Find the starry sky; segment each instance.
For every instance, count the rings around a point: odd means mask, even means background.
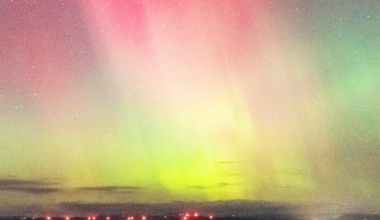
[[[305,203],[339,204],[364,207],[380,206],[380,1],[374,0],[283,0],[192,0],[105,0],[91,1],[69,0],[2,0],[0,6],[0,208],[12,213],[32,205],[47,207],[73,203],[156,203],[176,201],[206,201],[229,200],[279,201],[296,204]]]

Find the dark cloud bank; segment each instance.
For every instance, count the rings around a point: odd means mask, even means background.
[[[134,193],[140,189],[139,187],[129,186],[115,186],[87,187],[73,188],[69,189],[60,187],[58,182],[51,182],[40,180],[35,180],[13,179],[0,179],[0,192],[18,192],[31,194],[36,195],[56,193],[76,193],[80,192],[93,193],[111,193],[109,194],[119,193],[124,194],[122,193],[130,194]]]
[[[37,180],[32,180],[12,179],[0,179],[0,191],[20,192],[34,194],[46,194],[53,193],[61,191],[61,189],[52,187],[58,183],[53,182],[49,182]]]

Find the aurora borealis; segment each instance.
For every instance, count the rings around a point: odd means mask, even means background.
[[[33,204],[49,207],[65,202],[108,203],[155,203],[177,201],[207,201],[240,199],[297,203],[341,204],[351,206],[380,206],[380,2],[375,0],[304,0],[224,0],[100,0],[96,1],[64,0],[5,0],[0,2],[0,198],[2,211]]]

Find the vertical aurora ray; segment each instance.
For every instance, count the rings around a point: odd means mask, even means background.
[[[379,173],[380,119],[379,115],[380,31],[379,5],[373,1],[354,2],[349,0],[342,3],[319,1],[222,1],[110,1],[41,1],[36,4],[27,1],[18,3],[1,2],[0,63],[0,158],[3,166],[0,170],[0,178],[7,178],[11,175],[18,178],[51,180],[70,192],[58,198],[45,197],[45,203],[82,200],[90,202],[162,202],[174,200],[198,201],[240,199],[298,202],[364,203],[369,202],[379,204],[379,198],[371,198],[372,194],[379,194]],[[87,195],[70,191],[82,187],[104,187],[108,186],[133,186],[139,189],[138,193],[108,197],[103,194]]]
[[[147,161],[153,171],[151,176],[159,186],[170,189],[173,194],[184,196],[183,191],[195,192],[197,188],[209,189],[207,195],[214,199],[224,196],[242,195],[242,191],[236,195],[236,190],[230,194],[217,188],[224,184],[225,172],[214,163],[218,161],[238,161],[230,145],[234,142],[247,142],[251,134],[250,119],[246,120],[239,115],[245,112],[245,117],[249,117],[249,113],[243,103],[236,103],[233,92],[234,83],[223,65],[230,53],[215,51],[216,46],[221,45],[220,50],[226,50],[225,45],[239,41],[234,34],[223,38],[212,32],[215,27],[218,32],[225,32],[225,28],[235,28],[240,25],[239,16],[214,24],[217,11],[211,3],[204,4],[200,12],[198,6],[204,3],[191,4],[183,2],[175,3],[139,4],[124,8],[117,4],[102,2],[86,7],[99,12],[90,15],[89,21],[96,21],[91,26],[98,32],[101,40],[105,35],[114,38],[101,44],[104,51],[114,51],[109,55],[113,57],[107,67],[113,70],[116,77],[121,81],[120,85],[137,84],[144,100],[138,106],[148,106],[141,115],[132,109],[120,109],[126,124],[125,130],[130,130],[130,123],[134,124],[134,131],[130,131],[133,136],[130,140],[146,156],[143,160]],[[124,95],[130,95],[131,86],[123,87]],[[245,13],[236,3],[231,3],[230,6]],[[241,184],[239,178],[235,177],[232,186]],[[223,141],[222,135],[229,135],[230,143]],[[208,17],[204,15],[204,9],[212,12]],[[116,44],[118,49],[117,53],[112,49]],[[244,139],[233,140],[239,135]],[[200,196],[206,192],[197,192],[196,195]],[[130,31],[123,37],[125,29]],[[202,61],[199,56],[210,60]],[[132,26],[136,23],[142,24],[137,27]],[[123,10],[133,10],[124,14]],[[193,16],[200,20],[193,21]],[[130,74],[124,72],[129,69]],[[245,129],[246,134],[240,132]],[[205,23],[199,24],[202,19]]]

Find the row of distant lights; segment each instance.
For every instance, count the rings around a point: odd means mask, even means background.
[[[188,213],[187,214],[186,213],[184,217],[183,220],[187,220],[190,215]],[[211,215],[210,214],[209,219],[213,219],[213,216]],[[197,217],[198,217],[198,213],[195,213],[194,216]]]
[[[190,215],[189,214],[185,214],[184,218],[183,219],[183,220],[187,220]],[[96,220],[96,219],[95,215],[94,217],[89,217],[86,219],[91,220]],[[132,215],[131,217],[127,217],[127,220],[134,220],[134,218]],[[146,220],[146,216],[142,216],[142,220]],[[209,219],[213,219],[213,216],[211,215],[210,214]],[[50,217],[45,218],[48,220],[49,220],[53,219]],[[198,217],[198,213],[195,213],[194,216],[197,217]],[[65,220],[70,220],[70,218],[68,217],[66,217]],[[110,217],[106,217],[107,220],[110,220]],[[166,219],[166,216],[165,217]]]
[[[94,215],[93,217],[89,217],[86,219],[91,220],[96,220],[96,218]],[[129,220],[133,220],[135,218],[133,216],[131,217],[126,218]],[[146,220],[146,217],[144,216],[143,215],[142,220]],[[53,219],[50,217],[45,218],[48,220],[49,220]],[[68,217],[66,217],[65,220],[70,220],[70,218]],[[110,220],[110,217],[106,217],[107,220]]]

